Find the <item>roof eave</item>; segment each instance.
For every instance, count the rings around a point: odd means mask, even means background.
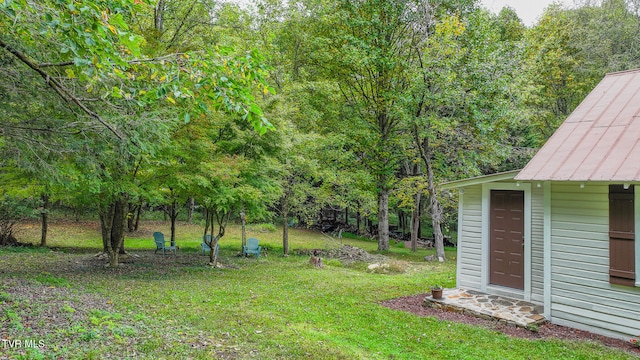
[[[510,171],[487,175],[454,181],[444,183],[439,186],[443,190],[463,187],[475,185],[492,182],[508,180],[513,180],[514,178],[521,170],[514,170]]]

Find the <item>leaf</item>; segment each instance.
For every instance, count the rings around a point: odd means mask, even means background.
[[[130,29],[129,28],[124,19],[122,15],[123,14],[118,13],[110,19],[113,24],[117,25],[120,29],[126,30]]]
[[[126,33],[120,36],[120,42],[130,51],[132,55],[137,56],[135,57],[140,56],[140,46],[142,39],[141,37]]]
[[[117,99],[121,99],[122,97],[121,91],[117,86],[113,86],[111,95],[115,98]]]
[[[171,97],[169,96],[165,99],[169,102],[174,105],[176,104],[176,101]]]
[[[66,69],[65,71],[67,75],[68,78],[71,79],[75,78],[75,74],[73,70],[74,69]]]
[[[184,117],[184,121],[185,123],[189,123],[190,121],[190,115],[189,113],[185,113]]]

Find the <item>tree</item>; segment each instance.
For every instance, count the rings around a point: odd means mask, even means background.
[[[211,233],[211,242],[206,244],[215,249],[219,241],[225,234],[227,223],[232,216],[238,216],[241,212],[253,219],[266,218],[269,204],[274,202],[279,188],[271,179],[271,174],[264,172],[263,164],[246,160],[239,156],[224,156],[220,158],[221,163],[216,168],[228,171],[222,175],[214,175],[210,177],[208,185],[202,189],[202,202],[210,217]],[[212,251],[210,257],[210,265],[215,266],[217,261],[215,251]],[[217,224],[217,233],[213,232]]]
[[[416,181],[428,194],[428,207],[432,221],[437,256],[442,262],[445,258],[441,225],[443,213],[436,186],[438,179],[455,177],[456,173],[479,174],[484,168],[495,166],[510,155],[511,145],[507,136],[514,106],[509,94],[516,62],[509,61],[512,49],[507,38],[501,42],[500,30],[485,11],[475,11],[464,22],[457,16],[441,16],[425,41],[415,44],[419,60],[414,68],[416,79],[404,106],[409,123],[409,129],[414,139],[414,148],[422,162],[425,175],[423,181]]]
[[[537,137],[537,146],[541,146],[559,125],[581,101],[588,91],[586,85],[590,81],[578,72],[584,61],[575,41],[571,36],[572,30],[576,25],[567,12],[558,6],[551,6],[546,9],[539,22],[526,35],[527,46],[524,67],[526,74],[524,88],[526,92],[524,100],[531,112],[531,122]]]
[[[337,79],[341,92],[352,109],[354,118],[351,126],[365,128],[370,132],[360,139],[360,145],[366,154],[366,163],[369,169],[376,177],[376,190],[378,201],[378,250],[389,250],[389,193],[392,187],[395,172],[399,165],[400,155],[396,152],[398,137],[397,131],[401,119],[393,110],[399,98],[407,88],[407,70],[413,58],[413,49],[410,43],[413,37],[412,29],[419,21],[424,9],[416,1],[406,0],[376,0],[364,2],[338,1],[333,19],[330,44],[331,50],[330,56],[331,70]]]

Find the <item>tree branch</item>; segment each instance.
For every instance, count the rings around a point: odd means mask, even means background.
[[[43,70],[36,64],[32,61],[26,55],[15,49],[1,39],[0,40],[0,46],[13,55],[41,76],[49,87],[53,89],[60,97],[66,101],[70,101],[76,104],[84,113],[100,122],[104,126],[116,136],[119,140],[123,140],[124,138],[118,131],[117,129],[103,119],[102,120],[101,116],[90,109],[79,99],[70,93],[59,81]]]
[[[180,56],[186,53],[172,53],[170,54],[153,58],[143,59],[135,59],[127,61],[128,65],[132,65],[144,63],[154,62],[166,60]],[[71,66],[76,64],[72,61],[66,61],[68,62],[50,63],[42,63],[35,65],[40,68],[51,67],[56,67]]]

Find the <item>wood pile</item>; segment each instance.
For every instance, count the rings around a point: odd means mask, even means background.
[[[370,263],[381,262],[385,261],[386,257],[382,255],[376,255],[368,253],[366,250],[349,245],[343,245],[342,247],[334,249],[326,250],[319,249],[301,250],[295,252],[301,255],[305,255],[318,256],[328,258],[338,259],[343,263],[363,262]]]

